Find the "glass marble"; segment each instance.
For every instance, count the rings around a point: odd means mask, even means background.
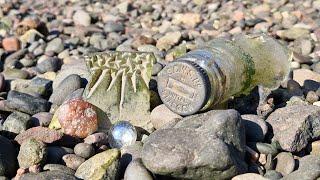
[[[137,137],[137,132],[134,126],[127,121],[119,121],[113,125],[109,131],[108,141],[111,148],[122,148],[122,147],[131,145],[136,141]]]

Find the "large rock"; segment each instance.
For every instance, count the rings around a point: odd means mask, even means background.
[[[17,167],[16,151],[14,146],[10,141],[10,140],[0,135],[0,176],[4,176],[11,177],[15,175]]]
[[[278,109],[274,112],[268,117],[267,121],[271,126],[273,130],[273,141],[278,141],[280,145],[284,150],[292,152],[296,152],[302,150],[308,144],[309,140],[320,137],[320,118],[319,120],[320,112],[320,107],[311,105],[293,105],[282,108]]]
[[[93,179],[97,180],[104,179],[111,179],[109,180],[117,179],[117,170],[120,154],[119,150],[115,149],[111,149],[106,151],[105,151],[95,155],[80,165],[75,174],[76,177],[82,179]]]
[[[171,176],[176,178],[197,179],[227,179],[246,171],[247,166],[244,160],[245,133],[241,118],[238,112],[234,110],[218,110],[216,111],[210,111],[206,113],[190,116],[183,119],[172,128],[160,129],[151,134],[146,141],[143,147],[142,154],[142,160],[147,169],[156,174]]]

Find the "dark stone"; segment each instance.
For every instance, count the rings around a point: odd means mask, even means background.
[[[59,59],[54,57],[48,57],[50,58],[46,59],[40,63],[36,66],[39,72],[41,73],[50,72],[54,72],[58,71],[61,65],[61,63]]]
[[[17,168],[17,164],[16,151],[14,146],[10,141],[10,140],[0,135],[0,176],[2,176],[13,177],[16,173]]]
[[[10,109],[12,109],[27,113],[32,115],[41,112],[45,112],[49,111],[50,107],[50,103],[46,100],[39,97],[35,97],[24,93],[22,93],[15,91],[9,91],[7,99],[8,103],[9,104],[7,104]]]
[[[59,164],[46,164],[43,168],[43,170],[55,171],[59,171],[67,174],[74,175],[75,173],[76,172],[72,169],[63,165]]]
[[[55,171],[48,171],[37,173],[39,174],[28,173],[21,176],[20,180],[58,180],[56,179],[63,180],[77,180],[77,178],[75,176],[68,174],[64,172],[53,170]]]

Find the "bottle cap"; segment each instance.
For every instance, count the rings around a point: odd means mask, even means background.
[[[207,74],[205,70],[195,63],[191,61],[182,60],[178,60],[170,63],[158,74],[158,89],[160,97],[163,102],[169,109],[178,114],[183,115],[190,115],[195,113],[199,111],[207,102],[210,96],[211,87],[209,79]]]

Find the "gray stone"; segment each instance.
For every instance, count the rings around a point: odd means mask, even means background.
[[[147,169],[156,174],[171,176],[177,178],[200,179],[225,179],[230,178],[238,174],[246,172],[247,166],[244,160],[245,133],[241,118],[238,112],[234,110],[214,110],[206,113],[185,117],[172,128],[164,129],[160,129],[151,134],[147,139],[143,147],[142,154],[142,160]]]
[[[40,95],[44,97],[48,96],[52,91],[52,81],[47,79],[36,77],[34,79],[28,80],[19,79],[11,81],[11,87],[10,85],[11,90],[15,90],[20,92],[32,95]]]
[[[95,155],[80,165],[75,174],[76,177],[82,179],[104,179],[113,180],[117,179],[118,174],[117,171],[120,153],[119,150],[115,149],[110,149]]]
[[[266,178],[272,180],[277,180],[282,178],[283,177],[282,174],[274,170],[267,170],[264,176]]]
[[[75,74],[70,74],[72,75],[67,76],[59,85],[53,92],[51,96],[50,97],[49,101],[55,104],[60,105],[62,104],[68,95],[69,95],[76,90],[80,88],[81,88],[81,78],[80,76]]]
[[[71,154],[73,153],[73,149],[65,147],[53,146],[49,146],[47,149],[47,163],[50,164],[50,163],[54,164],[58,164],[63,162],[62,159],[63,156],[67,154]]]
[[[34,139],[31,138],[26,140],[21,144],[19,153],[17,159],[18,157],[19,166],[25,168],[27,168],[34,165],[40,164],[40,165],[44,163],[46,159],[47,152],[46,145],[40,141],[38,141]]]
[[[63,42],[61,38],[56,38],[54,39],[49,42],[48,43],[45,49],[45,53],[46,52],[52,51],[58,54],[59,53],[63,51],[64,50],[64,46]]]
[[[74,14],[73,16],[73,20],[76,25],[89,26],[91,23],[91,18],[90,16],[86,11],[82,10],[77,10]]]
[[[10,141],[10,140],[5,137],[0,135],[0,176],[3,176],[12,177],[15,175],[17,167],[16,151],[14,146]]]
[[[67,174],[74,175],[75,171],[72,169],[63,165],[59,164],[46,164],[43,168],[43,170],[55,171],[59,171]]]
[[[40,112],[36,114],[34,114],[31,118],[32,126],[39,126],[48,127],[52,119],[53,116],[54,115],[48,112]]]
[[[25,174],[20,177],[20,180],[76,180],[78,179],[74,176],[60,171],[55,170],[53,171],[47,171],[41,172],[36,174],[30,173]]]
[[[64,64],[61,68],[61,69],[57,75],[54,81],[53,82],[53,90],[55,91],[56,89],[63,80],[67,77],[72,74],[76,74],[83,78],[84,78],[88,80],[90,75],[85,63],[83,59],[80,59],[79,62],[78,62],[74,64]]]
[[[90,144],[82,143],[77,144],[74,148],[74,153],[79,156],[83,158],[87,159],[94,155],[95,154],[95,150],[93,146]]]
[[[232,180],[267,180],[267,178],[265,178],[262,176],[258,174],[254,173],[247,173],[239,175],[238,175],[232,178]]]
[[[266,143],[256,142],[251,142],[247,143],[248,146],[252,148],[258,152],[262,154],[270,154],[274,156],[278,153],[278,151],[276,147],[274,145]]]
[[[142,142],[138,141],[137,140],[134,144],[127,146],[122,147],[121,150],[121,155],[119,168],[120,174],[124,174],[127,167],[130,163],[132,161],[136,159],[137,159],[141,158],[142,144],[143,146]]]
[[[43,62],[38,63],[36,67],[37,67],[37,69],[40,73],[51,72],[55,72],[59,70],[61,63],[59,59],[55,57],[49,57],[49,58],[42,61]]]
[[[11,133],[18,134],[26,130],[30,127],[31,127],[31,119],[30,115],[20,112],[14,112],[8,116],[3,125],[3,130]]]
[[[281,152],[275,157],[276,163],[277,161],[275,170],[279,172],[284,176],[288,175],[289,173],[293,172],[293,171],[295,167],[295,161],[291,153],[283,152]]]
[[[110,21],[106,23],[104,27],[104,31],[107,32],[120,32],[124,31],[124,26],[120,23],[112,21]]]
[[[24,70],[12,68],[12,69],[10,68],[8,68],[4,70],[3,73],[4,76],[6,80],[19,79],[24,79],[28,78],[29,75],[28,72],[24,71]]]
[[[80,88],[74,91],[65,98],[65,101],[72,100],[73,99],[82,98],[84,92],[84,88]]]
[[[305,156],[300,159],[299,160],[299,166],[298,170],[295,171],[284,177],[283,180],[294,180],[298,179],[305,180],[312,180],[316,179],[320,177],[320,157],[318,156],[312,155],[309,155]]]
[[[7,99],[8,103],[7,104],[10,109],[12,109],[27,113],[32,115],[41,112],[48,112],[50,108],[50,103],[46,100],[42,98],[38,97],[31,96],[31,95],[12,90],[13,91],[9,91]]]
[[[67,167],[68,167],[74,170],[77,170],[80,165],[84,162],[85,162],[85,159],[77,155],[73,154],[67,154],[62,157],[62,158]]]
[[[183,118],[179,115],[173,112],[169,109],[167,107],[165,104],[162,104],[154,108],[151,112],[150,118],[152,124],[155,129],[159,129],[172,121],[179,120]]]
[[[250,114],[246,115],[242,115],[243,123],[245,127],[246,137],[247,141],[256,142],[262,142],[268,130],[267,124],[266,123],[263,119],[256,115],[253,115]]]
[[[312,139],[320,137],[320,117],[319,119],[320,113],[320,107],[315,106],[311,105],[294,105],[278,109],[274,112],[268,117],[267,121],[271,126],[273,130],[273,141],[279,142],[281,148],[287,151],[292,152],[297,152],[305,148],[309,141]]]
[[[130,163],[126,169],[124,176],[124,180],[139,180],[137,179],[146,180],[153,180],[153,178],[152,176],[144,166],[141,160],[142,159],[135,159]]]

